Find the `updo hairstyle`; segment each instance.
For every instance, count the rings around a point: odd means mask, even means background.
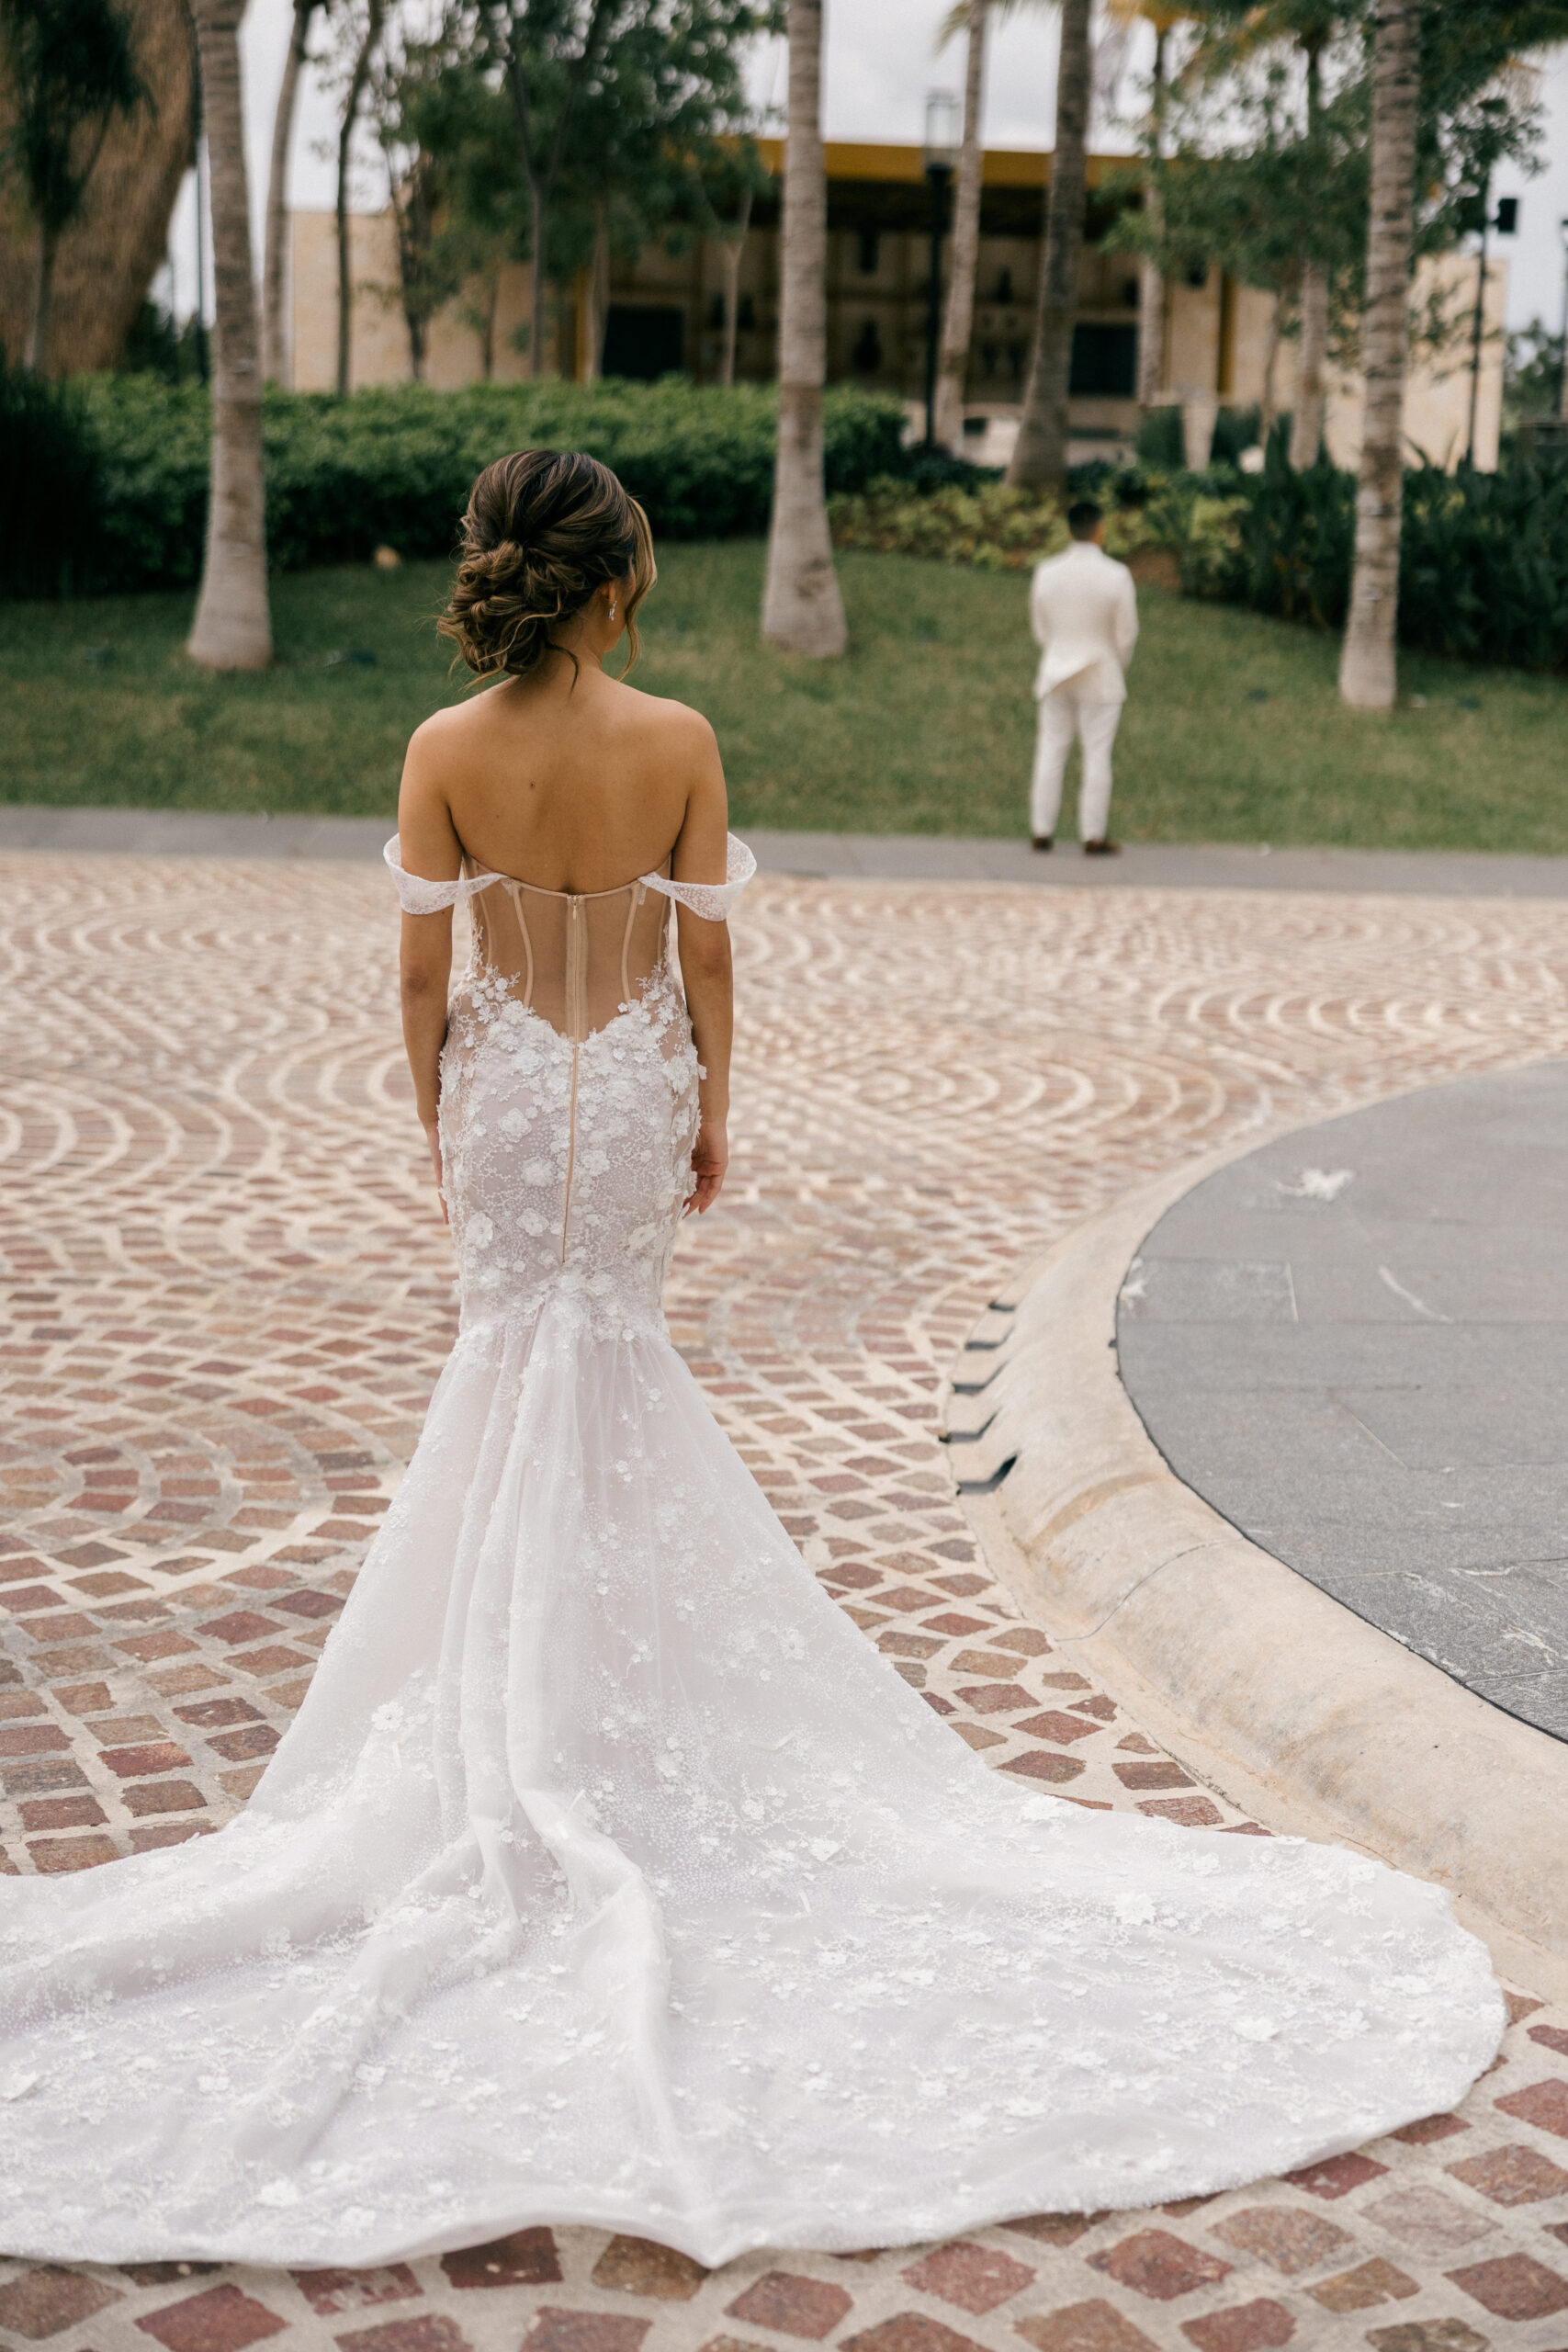
[[[635,611],[657,576],[646,513],[605,466],[587,454],[530,451],[505,456],[488,466],[475,481],[461,526],[459,562],[447,609],[437,626],[477,677],[533,675],[553,645],[552,629],[581,612],[603,583],[633,578],[624,611],[633,665],[639,652]]]

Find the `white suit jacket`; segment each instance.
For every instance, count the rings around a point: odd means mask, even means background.
[[[1043,651],[1033,688],[1037,701],[1070,681],[1084,699],[1120,703],[1125,700],[1124,669],[1133,653],[1138,631],[1135,593],[1130,570],[1090,541],[1074,541],[1065,552],[1039,563],[1032,576],[1030,608],[1032,630]]]

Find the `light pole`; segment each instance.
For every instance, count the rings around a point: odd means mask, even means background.
[[[1512,235],[1517,231],[1518,199],[1510,197],[1499,199],[1495,220],[1490,213],[1490,170],[1481,183],[1480,243],[1477,288],[1472,324],[1472,375],[1466,464],[1474,467],[1487,265],[1487,238],[1489,230],[1495,227],[1499,234]]]
[[[930,263],[925,361],[925,448],[933,449],[941,322],[941,247],[946,221],[947,193],[954,172],[961,135],[961,107],[954,93],[935,90],[928,95],[925,115],[924,169],[930,193]]]
[[[1568,424],[1568,217],[1559,222],[1561,240],[1564,254],[1564,280],[1562,324],[1562,356],[1559,372],[1559,419]]]

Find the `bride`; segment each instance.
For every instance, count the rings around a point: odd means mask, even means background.
[[[446,629],[490,690],[414,735],[389,863],[402,903],[408,1057],[461,1274],[462,1326],[408,1474],[299,1715],[243,1814],[218,1836],[72,1877],[0,1881],[0,2249],[33,2256],[365,2266],[489,2239],[529,2223],[588,2223],[656,2238],[711,2266],[761,2245],[843,2250],[933,2238],[1021,2213],[1148,2205],[1298,2167],[1455,2102],[1495,2052],[1504,2013],[1486,1958],[1435,1890],[1337,1849],[1198,1832],[1028,1793],[974,1758],[822,1593],[711,1417],[663,1328],[660,1294],[682,1211],[709,1209],[724,1184],[731,987],[727,917],[755,861],[731,838],[715,738],[700,717],[604,674],[655,575],[645,517],[609,471],[584,455],[503,458],[474,485]],[[469,905],[474,950],[449,998],[452,908]]]

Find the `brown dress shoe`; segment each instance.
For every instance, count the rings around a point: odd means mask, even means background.
[[[1054,845],[1054,835],[1032,835],[1032,846],[1037,852],[1051,852]]]
[[[1107,837],[1097,840],[1086,840],[1081,843],[1083,854],[1089,855],[1104,856],[1121,854],[1121,844]]]

